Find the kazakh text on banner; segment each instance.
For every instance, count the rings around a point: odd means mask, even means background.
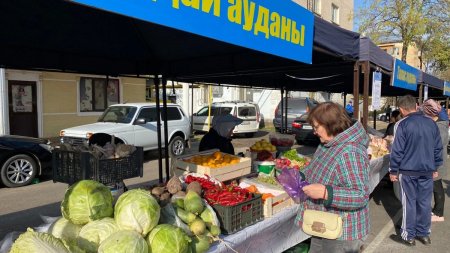
[[[417,85],[419,74],[419,70],[405,63],[398,59],[395,59],[394,66],[392,81],[391,85],[395,87],[397,87],[416,91],[417,89]]]
[[[248,48],[310,64],[312,63],[312,53],[314,18],[312,13],[292,1],[244,0],[132,0],[125,1],[120,0],[71,0],[78,3],[109,11],[184,31]]]

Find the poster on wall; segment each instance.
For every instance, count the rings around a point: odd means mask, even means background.
[[[80,111],[90,111],[93,109],[92,100],[92,79],[82,79],[82,82],[80,82]]]
[[[12,88],[13,108],[13,112],[31,112],[33,111],[32,104],[32,86],[26,85],[12,85],[11,88]]]
[[[119,80],[110,80],[108,81],[107,90],[107,106],[108,106],[119,103]]]
[[[380,72],[373,72],[372,91],[372,109],[375,110],[379,110],[381,107],[381,87],[382,73]]]

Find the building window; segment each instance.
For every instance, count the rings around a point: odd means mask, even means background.
[[[321,1],[319,0],[313,0],[312,3],[312,11],[317,14],[320,15],[321,13]]]
[[[307,3],[307,9],[319,16],[320,16],[321,12],[321,1],[319,0],[308,0]]]
[[[334,4],[332,4],[332,22],[336,24],[339,24],[339,7]]]
[[[101,112],[105,110],[108,106],[119,103],[119,80],[117,79],[95,78],[85,77],[81,77],[80,80],[79,90],[80,94],[79,98],[80,108],[80,112]]]

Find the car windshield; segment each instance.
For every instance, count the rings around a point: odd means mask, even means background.
[[[129,123],[132,121],[137,110],[137,108],[133,106],[112,106],[106,109],[106,110],[101,116],[98,120],[98,122],[105,122],[124,123]]]

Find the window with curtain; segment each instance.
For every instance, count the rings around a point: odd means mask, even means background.
[[[79,94],[80,92],[79,101],[79,107],[81,112],[101,112],[105,110],[108,106],[119,103],[119,80],[117,79],[96,78],[86,77],[80,77]]]

